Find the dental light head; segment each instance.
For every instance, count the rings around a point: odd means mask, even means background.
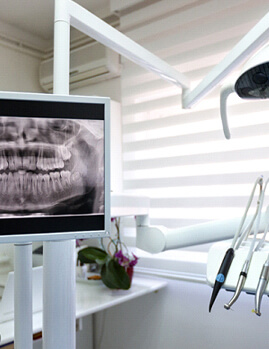
[[[246,63],[240,75],[235,82],[224,85],[221,90],[220,97],[220,107],[223,130],[226,138],[229,139],[230,137],[230,133],[227,118],[227,111],[226,104],[228,96],[235,91],[238,95],[238,96],[244,99],[265,99],[269,98],[269,45],[263,48]]]

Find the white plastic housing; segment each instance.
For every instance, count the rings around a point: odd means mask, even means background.
[[[269,251],[269,243],[265,242],[261,250],[253,253],[246,281],[242,291],[255,294],[259,280],[260,274],[264,264],[268,257]],[[208,255],[207,270],[207,281],[209,285],[213,287],[220,266],[225,253],[230,247],[232,241],[225,241],[214,244],[211,248]],[[235,256],[229,271],[225,282],[223,288],[234,291],[236,287],[241,270],[246,259],[248,254],[249,248],[251,242],[250,240],[243,243],[239,249],[235,251]],[[269,284],[268,284],[265,291],[266,294],[269,294]]]
[[[240,223],[241,218],[236,218],[228,220],[221,220],[174,229],[169,229],[162,226],[150,226],[148,216],[143,216],[136,219],[137,227],[137,247],[151,253],[158,253],[166,250],[191,246],[224,240],[232,239]],[[264,213],[261,218],[260,229],[263,232],[266,222],[265,224]],[[246,219],[246,224],[252,218],[250,217]]]
[[[220,93],[220,110],[221,118],[223,129],[224,134],[226,139],[230,139],[230,137],[231,137],[228,123],[227,112],[227,100],[230,94],[234,92],[235,92],[234,86],[234,82],[230,82],[222,86]]]

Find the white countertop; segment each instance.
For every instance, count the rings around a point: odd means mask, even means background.
[[[166,280],[152,278],[141,276],[134,276],[131,287],[128,291],[120,290],[111,290],[104,286],[101,281],[85,283],[77,282],[76,301],[76,317],[80,318],[125,302],[143,295],[151,293],[163,288],[167,285]],[[14,320],[0,323],[0,329],[1,339],[0,346],[14,341]],[[41,332],[42,328],[42,312],[33,314],[33,333]]]

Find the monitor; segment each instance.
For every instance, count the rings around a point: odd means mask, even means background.
[[[17,243],[39,241],[69,239],[77,239],[107,236],[110,228],[110,147],[109,116],[110,102],[109,98],[5,92],[0,92],[0,243],[12,242]]]

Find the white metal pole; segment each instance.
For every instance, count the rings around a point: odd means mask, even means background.
[[[75,252],[75,240],[69,241],[53,241],[44,243],[43,256],[44,260],[43,267],[43,280],[44,284],[43,307],[43,349],[53,349],[58,348],[71,349],[75,349]]]
[[[54,30],[54,49],[53,72],[53,94],[69,94],[69,72],[70,50],[70,16],[68,12],[68,0],[55,0],[55,7]]]
[[[14,337],[15,349],[33,349],[33,337],[32,314],[32,243],[27,243],[25,244],[15,244],[14,271]]]
[[[43,349],[54,349],[56,348],[75,349],[76,344],[75,331],[76,292],[75,294],[75,240],[64,241],[44,242],[43,284]],[[53,92],[56,94],[69,94],[69,57],[70,35],[70,23],[68,11],[68,4],[66,0],[55,0],[54,44],[54,87]]]

